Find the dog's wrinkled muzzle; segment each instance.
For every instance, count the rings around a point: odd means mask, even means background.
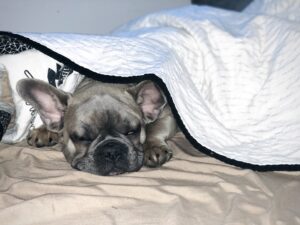
[[[135,148],[132,146],[118,139],[112,138],[101,142],[97,144],[97,147],[91,151],[90,151],[74,165],[74,168],[78,170],[100,175],[116,175],[128,172],[138,171],[142,167],[143,163],[143,151]]]
[[[128,146],[118,141],[110,140],[112,141],[106,141],[97,147],[97,148],[94,152],[93,157],[96,165],[99,170],[103,175],[118,174],[127,171],[129,167],[128,156]]]

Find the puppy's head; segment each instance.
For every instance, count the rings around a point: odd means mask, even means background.
[[[36,109],[48,130],[56,132],[61,132],[63,135],[63,152],[68,162],[75,168],[79,170],[101,175],[114,175],[126,172],[138,171],[142,166],[144,157],[143,144],[146,139],[146,124],[153,122],[158,118],[166,103],[165,98],[159,88],[152,81],[144,81],[136,85],[131,86],[125,85],[111,85],[85,79],[80,87],[73,95],[62,91],[40,80],[26,79],[18,81],[17,88],[19,95]]]

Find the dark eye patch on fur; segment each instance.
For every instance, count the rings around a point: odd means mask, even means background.
[[[126,132],[124,134],[128,136],[129,135],[136,135],[140,133],[141,129],[141,124],[139,124],[136,126],[128,128]]]
[[[141,128],[141,123],[138,121],[134,121],[132,120],[130,121],[126,119],[122,121],[119,126],[116,126],[116,130],[120,133],[126,135],[138,134],[140,132]]]
[[[93,138],[86,132],[85,132],[82,134],[80,134],[76,132],[75,132],[71,134],[70,137],[71,139],[74,143],[79,142],[92,142],[93,140]]]

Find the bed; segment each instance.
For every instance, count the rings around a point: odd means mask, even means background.
[[[140,172],[111,177],[102,177],[73,170],[65,160],[62,153],[54,148],[41,150],[28,147],[26,143],[15,145],[9,145],[1,144],[1,170],[0,174],[1,180],[0,216],[2,223],[11,225],[16,224],[24,225],[41,224],[45,225],[56,224],[168,224],[255,224],[286,225],[299,224],[299,189],[300,183],[299,172],[255,172],[251,170],[234,167],[202,154],[191,152],[192,147],[186,143],[183,136],[179,134],[170,142],[175,152],[174,159],[159,169],[151,169],[143,168]],[[181,150],[186,149],[188,153]]]
[[[255,1],[241,13],[208,7],[190,6],[151,14],[123,26],[110,36],[77,35],[73,34],[15,34],[1,31],[0,48],[1,94],[0,109],[7,114],[2,114],[1,127],[4,133],[0,148],[0,221],[4,224],[199,224],[300,224],[299,194],[300,182],[300,97],[298,92],[300,86],[299,47],[300,34],[299,19],[300,3],[291,0],[285,1]],[[97,176],[72,169],[59,150],[60,146],[39,149],[28,146],[24,139],[30,127],[37,126],[41,123],[31,106],[22,101],[15,89],[16,80],[26,77],[34,77],[42,73],[42,78],[66,91],[72,92],[84,75],[106,82],[130,82],[148,79],[155,81],[165,93],[181,131],[168,142],[174,152],[172,160],[158,169],[143,168],[138,172],[109,177]],[[6,115],[12,115],[8,124]]]

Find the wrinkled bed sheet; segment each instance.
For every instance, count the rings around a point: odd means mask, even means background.
[[[181,133],[169,142],[174,150],[174,158],[160,169],[153,169],[143,168],[140,172],[111,177],[102,177],[73,170],[65,160],[62,153],[54,148],[38,149],[30,148],[24,143],[17,145],[0,144],[0,224],[7,225],[33,225],[61,225],[124,224],[128,225],[135,224],[168,224],[172,225],[183,224],[193,225],[226,224],[286,225],[300,224],[300,194],[300,172],[275,172],[261,173],[234,167],[198,153],[185,141]]]

